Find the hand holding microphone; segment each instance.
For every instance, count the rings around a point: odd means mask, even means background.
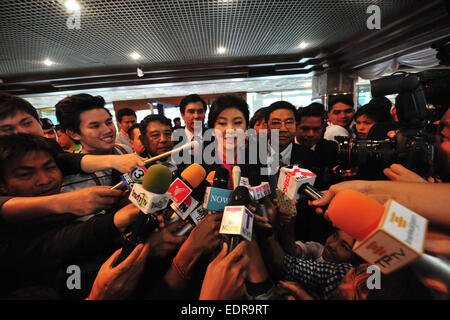
[[[228,242],[228,250],[231,251],[244,239],[251,241],[252,237],[254,215],[247,207],[251,200],[249,192],[247,188],[243,186],[239,186],[233,191],[231,203],[225,207],[220,230],[220,233],[228,235],[226,238]]]
[[[129,199],[134,205],[140,209],[137,219],[131,227],[129,232],[124,236],[123,249],[119,257],[118,262],[123,261],[139,243],[144,243],[150,234],[157,228],[159,223],[155,213],[166,208],[171,195],[167,193],[172,177],[171,171],[167,167],[157,164],[150,167],[145,174],[142,181],[142,185],[135,184],[129,195]]]
[[[186,149],[199,145],[197,141],[193,141],[186,144],[178,148],[169,151],[154,157],[147,159],[142,159],[140,156],[133,154],[114,156],[114,159],[121,159],[113,167],[120,172],[124,173],[121,177],[122,181],[110,188],[112,189],[124,190],[126,189],[131,190],[135,182],[140,183],[139,179],[145,174],[145,168],[146,168],[156,161],[166,158],[172,154],[180,151]]]
[[[226,243],[222,243],[222,248],[220,252],[213,261],[209,264],[203,281],[199,300],[232,300],[241,299],[245,293],[245,281],[247,277],[249,258],[247,252],[247,243],[241,242],[231,253]]]
[[[426,232],[428,221],[424,218],[398,203],[392,200],[388,201],[384,207],[375,200],[353,190],[343,190],[336,194],[328,209],[328,215],[333,224],[347,233],[357,240],[352,250],[369,263],[376,264],[382,272],[388,274],[409,264],[418,275],[443,282],[447,287],[447,293],[450,288],[450,263],[446,260],[431,256],[423,253]]]
[[[192,164],[181,173],[179,178],[175,179],[169,188],[168,193],[170,193],[171,199],[173,202],[171,206],[181,219],[190,222],[184,228],[178,231],[175,235],[182,236],[186,234],[196,226],[198,222],[203,218],[204,214],[203,209],[200,203],[203,195],[203,190],[201,185],[206,176],[206,171],[200,164]]]
[[[231,201],[231,197],[232,191],[227,188],[229,179],[229,175],[228,170],[220,166],[215,172],[213,179],[213,183],[212,187],[207,187],[206,190],[203,203],[203,209],[208,210],[208,214],[214,214],[218,212],[223,212],[224,208]]]

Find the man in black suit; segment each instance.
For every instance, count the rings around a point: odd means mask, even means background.
[[[201,162],[204,145],[203,138],[205,117],[207,109],[207,103],[197,94],[190,94],[182,99],[179,105],[181,116],[185,123],[184,129],[180,128],[176,129],[173,136],[174,148],[176,148],[182,145],[195,140],[200,143],[200,147],[196,149],[189,151],[190,157],[185,159],[184,152],[180,152],[180,158],[183,159],[183,163],[177,163],[178,167],[184,168],[195,162]]]
[[[318,176],[315,185],[318,188],[322,190],[328,189],[332,182],[331,170],[334,166],[338,165],[337,160],[337,152],[338,148],[336,142],[324,139],[323,136],[324,130],[326,126],[324,116],[324,106],[319,103],[313,103],[298,111],[297,127],[295,143],[306,147],[313,151],[314,157],[312,171]]]
[[[324,128],[326,127],[324,117],[324,108],[322,104],[318,103],[313,103],[308,106],[298,110],[297,129],[295,142],[299,145],[306,147],[313,151],[313,166],[310,168],[317,176],[314,186],[320,190],[327,190],[334,181],[332,173],[332,168],[337,165],[337,142],[323,139]],[[308,206],[304,201],[300,201],[297,207],[297,211],[302,213],[296,217],[295,224],[295,233],[296,239],[303,242],[310,241],[314,241],[324,243],[328,237],[334,230],[331,224],[315,213],[313,208]]]
[[[297,110],[292,104],[286,101],[278,101],[271,104],[266,111],[265,117],[270,138],[271,148],[273,148],[275,144],[272,134],[272,130],[279,130],[279,137],[278,141],[279,147],[279,153],[271,156],[269,161],[279,161],[279,167],[293,165],[298,165],[303,168],[311,169],[314,164],[314,158],[313,151],[302,145],[295,144],[294,141],[296,134],[296,126]],[[272,193],[275,196],[275,189],[278,178],[278,173],[269,177],[269,182],[271,183]],[[278,156],[278,160],[274,158]]]

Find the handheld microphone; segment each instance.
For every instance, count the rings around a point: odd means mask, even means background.
[[[251,241],[254,215],[246,206],[250,203],[251,200],[249,192],[247,188],[243,186],[238,186],[233,192],[230,205],[225,207],[221,223],[220,232],[221,234],[230,235],[225,239],[228,243],[228,253],[230,252],[244,239]]]
[[[192,141],[180,147],[171,150],[154,157],[144,160],[144,165],[146,169],[149,165],[154,162],[166,158],[172,154],[188,148],[199,146],[197,141]],[[143,167],[136,167],[131,170],[130,174],[125,173],[121,177],[122,181],[110,188],[113,189],[124,190],[126,189],[131,190],[133,186],[128,184],[130,183],[133,184],[139,181],[134,181],[133,174],[133,170],[138,170],[137,174],[139,174],[139,169],[136,168],[145,168]],[[145,170],[143,173],[145,174]]]
[[[205,178],[206,176],[206,170],[200,165],[196,164],[192,164],[181,173],[180,178],[178,178],[173,182],[168,191],[171,195],[171,198],[173,202],[171,205],[172,209],[178,214],[181,219],[186,220],[186,219],[190,222],[183,228],[174,234],[180,236],[184,235],[192,229],[204,216],[203,208],[200,204],[200,195],[202,192],[199,187]]]
[[[321,199],[323,196],[323,194],[318,190],[308,183],[303,183],[299,188],[299,193],[302,194],[308,199],[312,201]]]
[[[301,168],[297,166],[293,166],[292,168],[283,167],[280,169],[280,173],[277,185],[278,189],[283,192],[292,200],[299,200],[299,189],[303,184],[308,184],[312,187],[314,184],[316,177],[316,175],[309,170]],[[306,193],[307,197],[311,194]]]
[[[206,190],[203,203],[203,208],[207,210],[209,214],[213,214],[224,210],[226,205],[231,201],[232,190],[227,189],[229,177],[229,173],[228,170],[220,166],[215,172],[213,183],[213,187],[207,187]]]
[[[383,273],[388,274],[409,264],[418,275],[423,275],[444,282],[447,286],[447,291],[450,287],[450,262],[423,253],[425,237],[428,221],[424,218],[391,199],[383,206],[376,201],[358,192],[351,190],[344,190],[336,194],[328,208],[328,216],[334,224],[357,240],[352,250],[368,262],[377,265]]]
[[[188,167],[181,173],[180,177],[175,179],[173,183],[170,186],[167,192],[171,195],[170,199],[177,205],[183,202],[193,191],[196,188],[202,183],[206,176],[206,171],[201,165],[194,163]]]
[[[263,183],[257,169],[249,169],[249,175],[248,180],[250,185],[249,192],[253,199],[252,204],[256,209],[256,214],[263,217],[267,219],[270,224],[271,222],[265,203],[265,197],[271,193],[270,187],[269,183],[265,182]],[[269,228],[258,229],[259,232],[265,237],[272,235],[274,231],[273,227]]]
[[[239,166],[234,166],[232,170],[233,188],[234,189],[236,189],[240,184],[241,174],[241,170]]]
[[[143,184],[142,183],[142,179],[147,169],[146,167],[136,166],[128,173],[123,174],[120,176],[122,181],[118,183],[110,189],[117,190],[123,190],[128,189],[130,192],[133,187],[135,183]]]
[[[213,180],[213,187],[224,189],[227,189],[228,185],[229,178],[229,174],[228,170],[222,167],[219,167],[215,172],[215,174]]]
[[[129,200],[141,210],[138,215],[137,219],[131,227],[129,232],[124,235],[124,243],[122,252],[119,258],[119,262],[126,258],[139,243],[145,242],[151,232],[159,225],[156,217],[155,212],[165,209],[170,199],[170,194],[166,193],[169,187],[172,179],[172,173],[168,168],[162,165],[156,164],[150,167],[145,174],[142,180],[142,184],[134,184],[129,196]]]
[[[213,180],[215,176],[216,171],[215,173],[215,171],[210,171],[207,176],[206,179],[206,180],[212,187],[213,183]]]

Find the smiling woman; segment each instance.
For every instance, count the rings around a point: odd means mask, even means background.
[[[242,131],[243,134],[248,127],[249,119],[249,111],[247,103],[244,99],[236,95],[222,95],[213,102],[208,118],[208,127],[213,128],[217,139],[219,154],[221,152],[224,163],[235,162],[238,154],[238,148],[244,149],[246,143],[242,144],[242,139],[238,139],[238,132]]]

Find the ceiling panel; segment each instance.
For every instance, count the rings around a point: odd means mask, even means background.
[[[80,29],[68,29],[66,23],[70,15],[63,5],[63,1],[11,0],[1,0],[0,5],[0,76],[5,77],[23,74],[37,74],[48,71],[92,70],[98,68],[137,65],[128,57],[131,52],[136,51],[143,57],[139,62],[145,65],[200,63],[211,63],[246,58],[295,54],[314,49],[332,46],[366,29],[367,7],[374,2],[380,7],[383,17],[388,17],[416,4],[418,0],[344,0],[305,0],[301,1],[287,0],[200,0],[116,1],[87,0],[81,1]],[[43,65],[42,61],[47,58],[57,63],[50,67]],[[221,55],[217,53],[218,46],[224,46],[227,51]],[[302,40],[309,44],[304,50],[298,47]]]

